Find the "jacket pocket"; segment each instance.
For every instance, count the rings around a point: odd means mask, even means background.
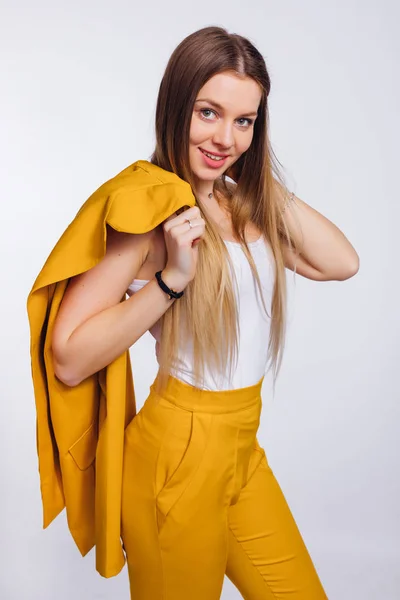
[[[84,471],[92,464],[96,456],[97,440],[97,434],[94,421],[90,426],[72,446],[67,450],[80,470]]]

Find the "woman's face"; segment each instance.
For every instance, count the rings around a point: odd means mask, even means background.
[[[239,77],[232,72],[223,72],[211,77],[200,90],[197,96],[193,111],[190,129],[189,157],[191,169],[194,175],[197,184],[212,182],[233,165],[251,144],[257,111],[262,95],[261,87],[250,77]]]

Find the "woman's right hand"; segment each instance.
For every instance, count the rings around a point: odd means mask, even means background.
[[[163,270],[162,275],[163,279],[167,285],[176,291],[182,291],[195,276],[198,257],[198,246],[205,233],[205,221],[201,216],[198,205],[183,211],[179,214],[175,213],[165,220],[163,224],[164,237],[168,256],[166,266]],[[189,226],[188,220],[190,220],[192,227]]]

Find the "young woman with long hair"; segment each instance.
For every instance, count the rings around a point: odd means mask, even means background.
[[[281,364],[285,332],[286,268],[315,281],[344,280],[358,272],[358,254],[338,228],[287,189],[270,145],[268,126],[268,100],[271,84],[263,57],[249,40],[218,27],[206,27],[186,37],[172,54],[161,82],[156,111],[156,147],[149,161],[139,161],[144,170],[163,184],[162,173],[168,172],[190,185],[196,204],[174,212],[150,230],[132,235],[107,226],[107,253],[96,266],[70,279],[51,336],[56,377],[71,388],[105,367],[149,330],[155,336],[159,371],[142,408],[126,427],[123,466],[121,535],[129,569],[131,597],[136,600],[215,600],[220,597],[225,573],[245,598],[252,600],[276,599],[317,600],[327,597],[293,517],[256,436],[261,412],[261,385],[268,366],[272,366],[275,381]]]

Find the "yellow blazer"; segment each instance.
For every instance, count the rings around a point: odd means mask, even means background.
[[[136,413],[136,408],[131,366],[128,350],[106,367],[74,387],[69,387],[56,378],[53,368],[51,342],[53,326],[65,291],[70,278],[90,269],[104,257],[106,248],[106,224],[117,230],[130,233],[143,233],[154,228],[182,206],[194,206],[195,199],[189,184],[174,174],[143,160],[139,160],[105,183],[84,203],[53,249],[38,276],[29,295],[27,303],[31,340],[30,346],[32,375],[37,415],[37,445],[43,513],[43,525],[45,529],[65,507],[70,532],[83,556],[96,545],[96,568],[103,577],[110,577],[119,573],[125,562],[120,536],[120,517],[124,430]]]

